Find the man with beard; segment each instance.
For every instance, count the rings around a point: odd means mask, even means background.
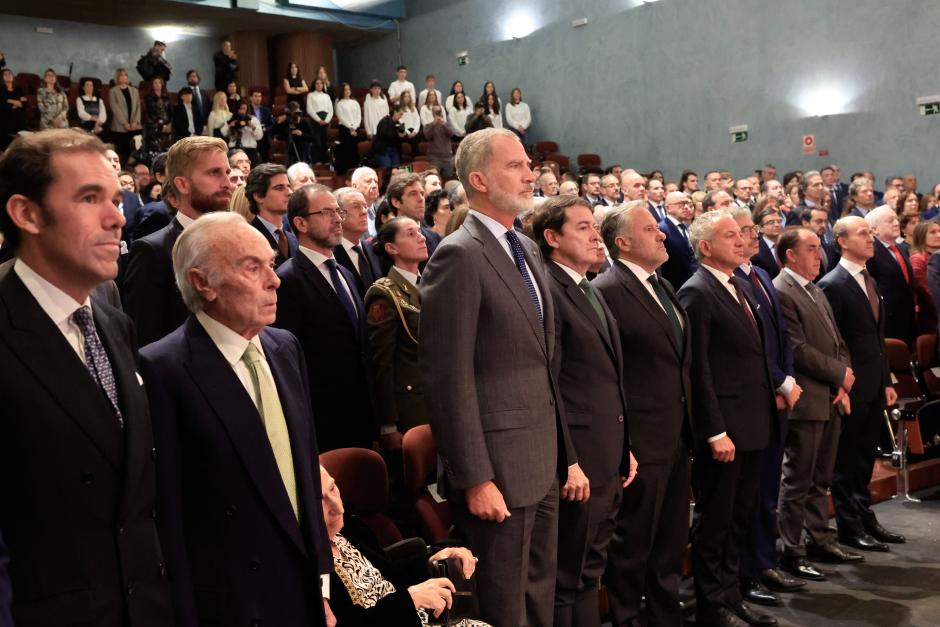
[[[531,208],[535,176],[521,142],[509,129],[482,129],[461,141],[454,163],[472,208],[461,226],[441,242],[422,276],[422,319],[419,352],[431,424],[444,472],[441,485],[451,502],[456,526],[480,560],[476,573],[481,619],[495,626],[549,626],[553,620],[558,532],[559,485],[565,485],[576,456],[559,412],[557,384],[551,370],[555,331],[554,301],[536,244],[513,229],[515,217]],[[567,485],[568,491],[589,490],[582,472],[574,471],[581,485]]]
[[[202,136],[181,139],[170,148],[166,165],[167,177],[177,194],[178,210],[170,224],[155,233],[134,241],[129,250],[122,295],[125,311],[135,322],[139,346],[144,346],[165,336],[184,321],[188,313],[174,279],[171,252],[177,239],[184,229],[204,213],[227,211],[233,188],[229,178],[230,168],[226,153],[227,147],[221,139]]]

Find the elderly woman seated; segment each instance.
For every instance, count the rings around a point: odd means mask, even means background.
[[[431,579],[411,585],[389,560],[367,529],[348,529],[344,535],[340,533],[344,528],[344,508],[339,489],[334,480],[321,465],[320,471],[325,523],[332,550],[334,570],[331,574],[329,604],[339,627],[377,625],[386,625],[423,627],[432,621],[429,614],[438,619],[446,609],[451,609],[456,588],[452,581],[444,577]],[[467,548],[446,548],[431,556],[430,562],[455,558],[460,564],[463,577],[470,580],[474,572],[477,560]],[[489,627],[486,623],[469,619],[449,623],[458,627]]]

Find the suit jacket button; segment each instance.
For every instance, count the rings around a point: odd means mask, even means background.
[[[134,593],[135,588],[134,587],[134,583],[132,582],[128,582],[126,589],[127,595],[131,597]]]
[[[161,563],[158,564],[158,573],[161,577],[166,575],[166,568],[165,564],[161,562]]]
[[[155,460],[156,460],[157,456],[157,450],[156,448],[152,448],[152,459]]]
[[[92,473],[81,473],[81,481],[87,486],[94,484],[95,480],[95,475]]]
[[[251,622],[251,627],[262,627],[263,622],[259,619],[256,619]]]
[[[406,391],[410,391],[412,390],[412,386],[410,385],[406,385]]]
[[[237,511],[237,507],[234,505],[230,505],[225,511],[225,515],[229,517],[232,517]]]
[[[619,415],[618,417],[618,421],[619,423],[623,423],[624,422],[624,418],[623,415]]]
[[[261,563],[257,561],[253,561],[249,563],[249,569],[253,572],[257,572],[259,571],[261,567]]]
[[[553,406],[555,405],[555,400],[556,399],[552,398],[550,400],[550,405]]]

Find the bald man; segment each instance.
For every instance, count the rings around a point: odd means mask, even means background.
[[[683,192],[671,192],[666,196],[664,205],[666,217],[659,222],[659,227],[666,237],[664,244],[668,254],[668,258],[661,266],[662,275],[678,290],[696,270],[698,266],[689,238],[689,228],[694,212],[692,203],[688,195]]]

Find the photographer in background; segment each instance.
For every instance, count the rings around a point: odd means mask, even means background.
[[[146,54],[141,56],[137,63],[136,68],[138,72],[144,80],[151,80],[157,77],[162,78],[165,83],[169,82],[172,70],[170,63],[166,59],[165,55],[166,45],[164,42],[157,40]]]
[[[288,143],[288,166],[299,162],[310,163],[313,142],[315,141],[315,131],[311,121],[303,112],[299,103],[292,101],[287,103],[285,113],[278,117],[273,133]]]
[[[431,110],[433,117],[432,122],[423,127],[424,135],[429,144],[427,153],[431,164],[439,170],[441,176],[448,177],[453,173],[453,152],[451,141],[452,129],[447,124],[442,108],[438,105],[434,105]]]
[[[263,131],[259,120],[248,113],[248,103],[242,100],[222,130],[223,134],[227,138],[229,147],[243,150],[254,165],[258,162],[258,141],[263,137]]]
[[[373,138],[371,154],[376,166],[389,168],[400,164],[400,143],[407,134],[405,126],[401,123],[402,111],[399,105],[392,105],[389,114],[380,120]]]

